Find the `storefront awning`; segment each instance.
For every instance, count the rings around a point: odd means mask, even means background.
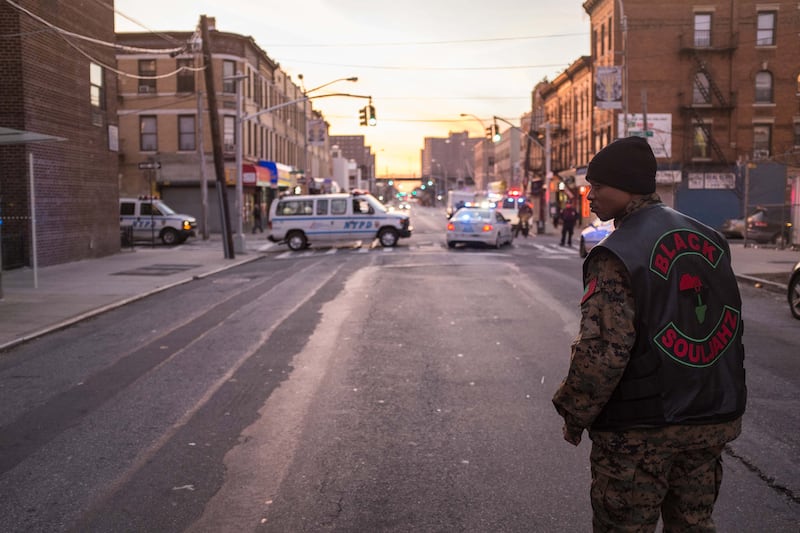
[[[266,187],[270,186],[272,176],[272,172],[268,168],[254,164],[242,164],[242,182],[244,186],[253,186]]]
[[[32,142],[63,141],[67,140],[65,138],[10,128],[0,127],[0,145],[17,144],[22,144]]]
[[[272,187],[276,186],[280,188],[291,188],[296,186],[296,177],[291,166],[272,161],[260,160],[259,161],[257,166],[266,169],[270,174],[269,183]]]

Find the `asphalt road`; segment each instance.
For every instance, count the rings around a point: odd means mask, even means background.
[[[166,291],[8,351],[0,361],[0,527],[4,531],[467,531],[590,531],[588,441],[575,448],[565,443],[549,398],[568,368],[569,344],[577,329],[581,261],[575,250],[558,247],[555,237],[535,237],[501,249],[447,249],[442,238],[444,219],[438,211],[414,208],[415,235],[392,250],[352,245],[296,252],[277,251],[258,261]],[[715,516],[720,531],[797,531],[800,520],[797,327],[775,294],[745,288],[745,337],[750,398],[744,433],[725,453],[725,477]]]

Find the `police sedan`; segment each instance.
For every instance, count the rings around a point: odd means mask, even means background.
[[[453,248],[458,244],[480,244],[492,246],[499,248],[505,244],[511,244],[513,240],[512,225],[497,209],[490,208],[464,207],[457,210],[448,221],[446,239],[448,247]]]
[[[614,224],[613,220],[603,221],[596,217],[590,224],[581,231],[579,250],[580,257],[586,257],[591,249],[598,243],[614,230]]]

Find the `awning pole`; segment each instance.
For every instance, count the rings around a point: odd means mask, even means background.
[[[33,279],[34,289],[38,288],[38,273],[37,250],[36,223],[35,193],[34,182],[34,154],[29,151],[29,201],[31,217],[31,239]]]

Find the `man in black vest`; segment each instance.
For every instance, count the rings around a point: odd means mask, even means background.
[[[725,444],[739,436],[746,398],[741,298],[731,266],[728,242],[715,230],[662,204],[655,190],[656,160],[647,142],[639,137],[618,139],[597,153],[588,166],[587,180],[592,188],[587,197],[592,210],[602,220],[614,219],[616,230],[590,252],[583,265],[584,290],[579,334],[573,343],[569,372],[552,399],[558,413],[564,418],[563,437],[577,447],[586,428],[593,443],[590,458],[592,474],[591,495],[594,531],[654,531],[660,514],[666,531],[714,531],[712,514],[722,477],[721,453]]]

